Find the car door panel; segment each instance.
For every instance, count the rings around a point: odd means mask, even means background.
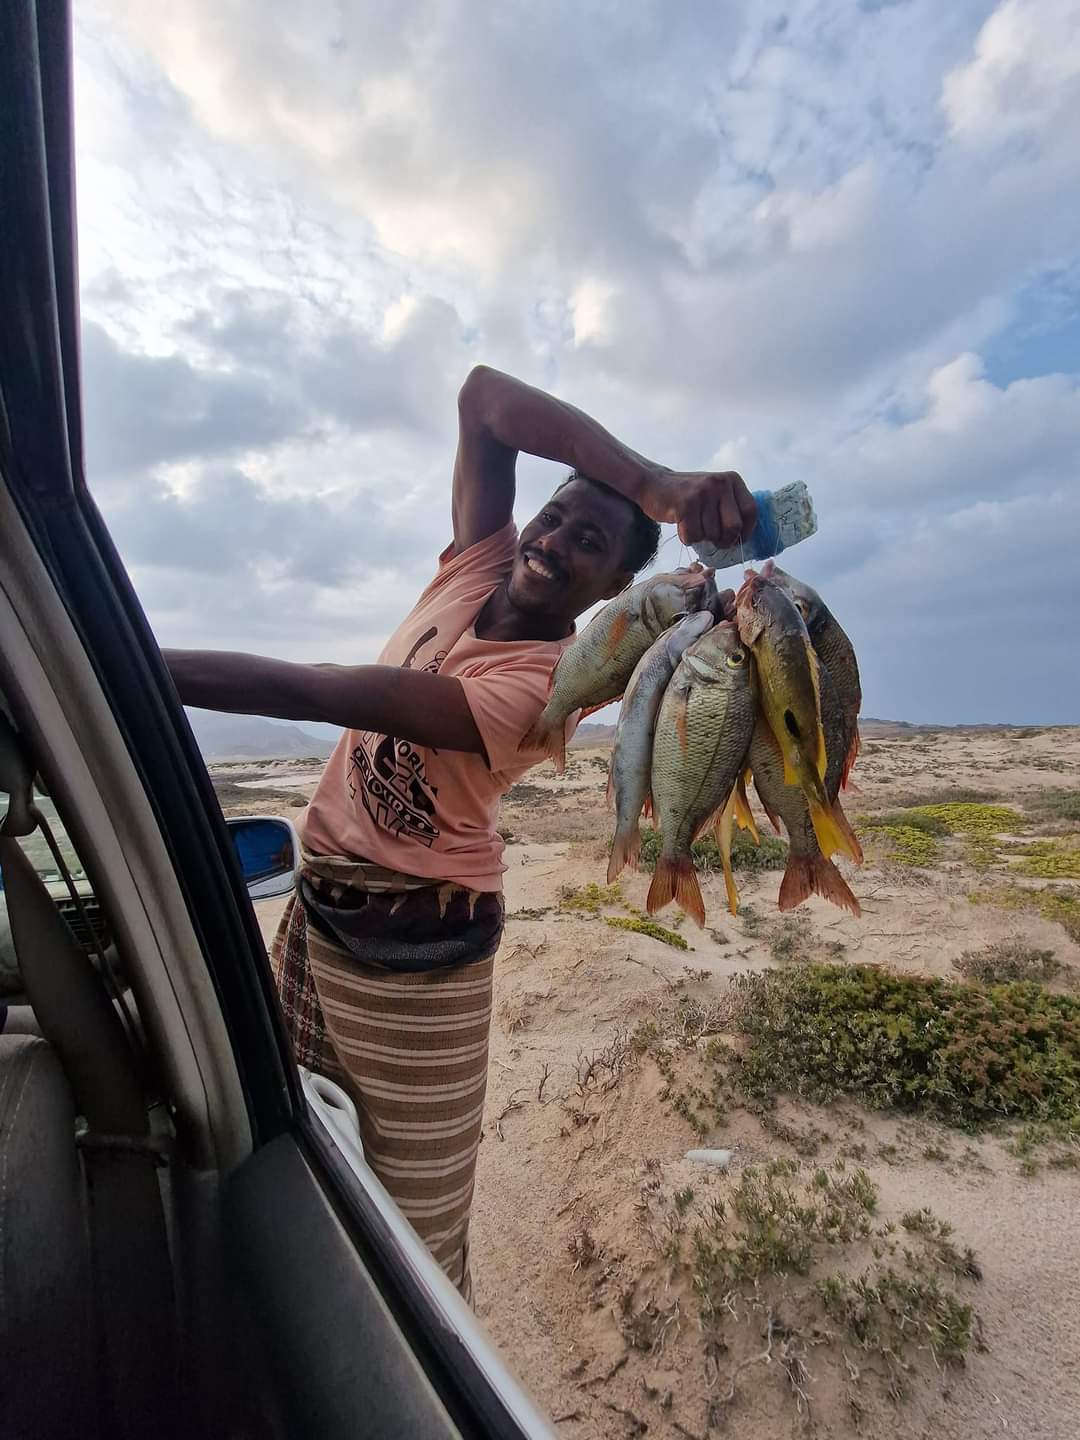
[[[405,1435],[421,1440],[443,1440],[460,1434],[395,1325],[391,1313],[292,1136],[281,1136],[259,1149],[229,1180],[225,1200],[226,1237],[236,1275],[265,1345],[269,1375],[288,1376],[279,1397],[291,1433],[318,1435],[323,1440],[351,1440],[364,1435]]]

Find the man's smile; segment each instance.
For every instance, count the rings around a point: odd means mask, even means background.
[[[533,551],[529,551],[524,553],[524,565],[533,574],[546,581],[555,581],[561,578],[558,572],[552,566]]]

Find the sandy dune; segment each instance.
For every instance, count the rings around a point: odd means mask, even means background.
[[[642,1434],[749,1437],[871,1434],[968,1440],[1005,1434],[1073,1440],[1080,1420],[1080,1170],[1041,1164],[1029,1175],[1004,1136],[970,1137],[925,1120],[868,1112],[847,1101],[822,1109],[782,1101],[771,1121],[737,1108],[701,1139],[664,1099],[664,1082],[649,1056],[627,1059],[606,1093],[577,1094],[578,1063],[644,1022],[669,1019],[685,1003],[723,1008],[730,975],[779,963],[784,953],[950,976],[961,953],[1013,935],[1053,951],[1065,968],[1053,987],[1073,988],[1080,977],[1080,949],[1055,921],[968,900],[969,894],[1002,884],[1007,858],[980,871],[962,841],[947,841],[929,869],[898,865],[870,845],[865,867],[844,869],[865,910],[861,921],[812,899],[785,930],[774,906],[780,875],[738,873],[742,914],[727,915],[719,877],[704,879],[709,930],[681,926],[689,951],[604,923],[644,901],[647,876],[624,878],[622,904],[592,914],[565,908],[564,888],[603,882],[608,818],[604,803],[606,752],[600,747],[573,751],[566,778],[535,770],[505,803],[507,930],[497,970],[488,1115],[479,1169],[473,1243],[478,1312],[519,1375],[574,1440]],[[911,1369],[904,1401],[888,1400],[874,1368],[829,1332],[813,1302],[816,1271],[792,1284],[781,1322],[800,1337],[809,1414],[783,1368],[779,1337],[768,1360],[742,1364],[768,1349],[765,1306],[743,1295],[721,1329],[702,1324],[686,1263],[674,1266],[657,1252],[657,1228],[681,1228],[682,1256],[692,1253],[694,1226],[712,1199],[730,1197],[747,1165],[787,1158],[805,1172],[863,1166],[878,1192],[875,1224],[928,1205],[976,1253],[984,1278],[962,1290],[978,1312],[983,1348],[972,1347],[965,1366],[939,1370],[929,1354]],[[949,786],[975,787],[1022,809],[1048,788],[1080,788],[1080,731],[1049,729],[907,732],[868,734],[847,808],[852,817],[936,796]],[[727,1173],[686,1160],[686,1150],[703,1143],[733,1151]],[[680,1227],[671,1198],[693,1191]],[[844,1257],[849,1269],[870,1259],[866,1245]],[[279,906],[259,916],[269,938]]]

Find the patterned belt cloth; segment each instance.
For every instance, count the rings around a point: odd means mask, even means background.
[[[501,893],[477,892],[393,872],[364,861],[316,855],[304,849],[296,893],[289,899],[271,949],[271,962],[298,1064],[340,1083],[356,1104],[366,1160],[462,1295],[471,1301],[468,1231],[486,1088],[494,956],[501,938],[504,913]]]

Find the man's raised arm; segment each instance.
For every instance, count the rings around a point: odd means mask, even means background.
[[[480,365],[470,373],[459,394],[459,442],[454,472],[453,511],[455,549],[460,552],[502,528],[511,518],[515,495],[516,454],[523,452],[564,464],[634,500],[654,521],[677,523],[684,544],[706,539],[718,545],[730,545],[752,533],[757,508],[742,479],[733,472],[676,472],[649,460],[629,448],[588,415],[561,400],[498,371]]]

